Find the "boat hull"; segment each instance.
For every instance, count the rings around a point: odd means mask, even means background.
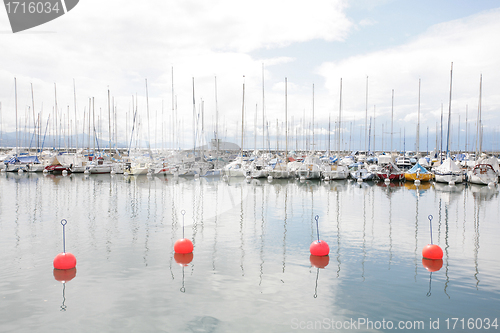
[[[379,173],[378,172],[377,177],[382,180],[388,179],[391,181],[400,181],[404,179],[405,179],[405,175],[402,173],[394,174],[396,173],[388,173],[390,174],[384,173]]]
[[[413,173],[405,173],[404,176],[405,180],[410,181],[417,181],[415,180],[424,181],[431,181],[433,178],[433,174],[429,173],[419,173],[421,174]]]
[[[435,176],[435,180],[436,182],[447,183],[453,182],[454,183],[459,183],[463,182],[463,175],[451,174],[440,174],[436,173]]]

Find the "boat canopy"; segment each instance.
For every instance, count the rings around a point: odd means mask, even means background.
[[[401,173],[401,169],[396,166],[393,162],[389,162],[389,163],[385,165],[379,173],[385,173],[389,172],[394,173]]]
[[[443,173],[452,172],[461,173],[461,170],[457,165],[452,159],[448,157],[448,158],[445,159],[442,164],[435,168],[435,171],[438,172]]]
[[[7,163],[12,164],[19,163],[23,164],[36,163],[40,163],[37,156],[15,156],[13,157],[7,161],[4,162]]]
[[[407,173],[411,174],[416,173],[419,169],[420,174],[426,173],[430,173],[427,169],[418,163],[416,163],[412,168],[407,171]]]
[[[490,164],[495,171],[498,172],[500,171],[499,162],[498,164],[498,159],[497,159],[493,157],[482,156],[476,163],[476,165],[481,164]]]

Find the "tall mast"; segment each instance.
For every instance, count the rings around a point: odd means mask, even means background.
[[[96,137],[95,120],[95,100],[93,96],[92,98],[92,110],[93,126],[92,124],[93,130],[93,147],[92,160],[96,159],[95,158],[95,149]],[[57,116],[57,113],[56,114]]]
[[[219,116],[218,109],[217,90],[217,84],[216,75],[215,77],[215,99],[216,117],[215,138],[216,142],[217,156],[219,155],[219,149],[220,149],[218,133],[218,126]]]
[[[365,154],[369,153],[368,152],[367,145],[368,136],[367,138],[367,124],[368,114],[367,116],[368,110],[368,75],[366,78],[366,96],[365,113]]]
[[[243,76],[243,84],[242,103],[242,123],[241,132],[242,130],[241,137],[241,158],[243,161],[243,153],[244,135],[244,114],[245,96],[245,76]]]
[[[465,128],[465,153],[469,152],[468,151],[468,105],[466,105],[466,111]]]
[[[176,126],[175,127],[174,106],[174,80],[173,65],[172,67],[172,78],[171,76],[172,82],[172,91],[171,95],[172,103],[172,116],[171,114],[172,120],[171,124],[172,126],[172,149],[176,148],[175,147],[175,138],[176,138],[175,134],[175,130]]]
[[[74,102],[75,120],[75,127],[76,143],[75,154],[78,150],[78,145],[79,147],[78,140],[78,136],[77,119],[77,114],[76,97],[76,86],[75,81],[73,78],[74,94]]]
[[[314,85],[313,83],[312,90],[312,151],[316,150],[315,149],[315,145],[314,130]]]
[[[36,133],[36,124],[37,124],[35,116],[34,98],[33,85],[31,82],[31,92],[32,100],[33,118],[33,126],[34,124],[33,131],[35,135]],[[35,155],[38,155],[38,139],[37,142],[37,151]],[[31,144],[30,145],[31,147]]]
[[[147,79],[145,79],[146,91],[146,99],[147,113],[148,131],[148,139],[147,137],[148,143],[148,148],[151,160],[154,157],[151,155],[150,138],[150,122],[149,107],[148,88],[147,83]],[[108,97],[109,95],[109,90],[108,92]],[[108,98],[109,100],[109,97]]]
[[[15,104],[16,122],[16,156],[18,156],[18,111],[17,94],[17,80],[18,79],[14,78],[15,84]]]
[[[450,131],[451,123],[450,125],[451,119],[451,109],[452,89],[452,82],[453,66],[453,62],[451,63],[450,78],[450,84],[449,103],[448,123],[447,135],[447,139],[446,154],[448,158],[449,153],[450,135]]]
[[[418,158],[420,153],[419,149],[419,145],[420,139],[419,140],[420,126],[420,103],[421,85],[421,80],[419,77],[419,81],[418,100],[418,113],[416,138],[416,155]]]
[[[481,112],[482,112],[481,108],[482,92],[482,73],[480,76],[480,87],[479,96],[478,111],[477,132],[477,146],[478,150],[476,152],[476,158],[478,158],[480,153],[482,152],[482,122],[481,118],[482,118]]]
[[[376,142],[375,137],[376,139],[376,132],[375,134],[376,130],[375,122],[376,116],[375,118],[376,112],[376,107],[374,104],[374,108],[373,125],[373,150],[375,153],[376,149]]]
[[[58,143],[58,148],[60,148],[59,136],[58,128],[57,115],[58,111],[57,102],[57,96],[56,83],[54,83],[55,102],[55,132]]]
[[[91,122],[90,117],[91,119],[92,100],[93,99],[89,98],[89,108],[88,125],[88,140],[87,153],[89,156],[90,145],[91,127]]]
[[[440,163],[442,162],[442,158],[443,144],[443,103],[441,103],[441,121],[440,138],[440,150],[439,154]]]
[[[287,157],[288,147],[288,133],[287,114],[287,79],[285,76],[285,158],[286,164],[288,161]]]
[[[110,101],[110,91],[108,87],[108,123],[109,141],[109,154],[111,157],[111,118]],[[147,86],[147,80],[146,82],[146,88]],[[149,117],[148,118],[149,120]],[[149,125],[149,122],[148,123]]]
[[[0,147],[3,146],[3,129],[2,112],[2,104],[0,101]]]
[[[195,155],[196,151],[196,127],[195,120],[196,116],[195,101],[195,95],[194,80],[194,76],[192,79],[192,83],[193,107],[193,155]],[[195,156],[194,157],[195,159]]]
[[[264,101],[265,103],[264,95],[265,97],[264,90],[264,65],[262,62],[262,129],[263,131],[262,136],[263,144],[262,149],[265,150],[265,104]]]
[[[338,126],[337,136],[338,136],[337,144],[338,150],[337,148],[338,152],[337,160],[340,160],[341,144],[341,124],[342,104],[342,77],[340,80],[340,90],[339,107]]]
[[[393,152],[393,123],[394,105],[394,89],[392,89],[392,96],[391,113],[391,156]]]

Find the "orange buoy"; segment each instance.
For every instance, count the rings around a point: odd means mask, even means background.
[[[311,242],[310,249],[310,253],[315,256],[327,256],[329,253],[329,247],[327,243],[319,238],[319,215],[316,215],[315,218],[317,226],[317,235],[318,239],[312,243]]]
[[[177,240],[174,245],[174,249],[175,253],[184,254],[192,253],[194,248],[192,241],[188,239],[184,238],[184,220],[185,210],[182,210],[181,213],[183,217],[182,238],[182,239]]]
[[[54,259],[53,264],[55,269],[64,270],[75,268],[76,264],[76,257],[72,254],[68,252],[62,252],[64,253],[59,253]]]
[[[184,254],[192,253],[194,248],[193,243],[188,239],[183,238],[178,240],[177,240],[174,245],[174,249],[175,253]]]
[[[329,246],[325,241],[321,240],[317,241],[314,241],[310,246],[310,253],[315,256],[327,256],[329,253]]]
[[[443,250],[437,245],[433,244],[429,244],[422,249],[422,254],[423,258],[427,259],[438,260],[443,258]]]
[[[433,244],[432,235],[432,222],[433,216],[429,214],[428,218],[430,223],[430,233],[431,243],[424,247],[422,251],[422,256],[427,259],[437,260],[438,259],[442,259],[443,257],[443,252],[441,248],[437,245]]]
[[[63,228],[63,252],[58,254],[54,259],[53,261],[53,265],[55,269],[64,270],[73,269],[76,265],[76,257],[72,254],[68,252],[65,251],[65,226],[68,222],[64,219],[60,221]]]

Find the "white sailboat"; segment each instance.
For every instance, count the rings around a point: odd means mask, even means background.
[[[245,84],[243,81],[242,114],[242,123],[241,140],[240,155],[235,160],[224,166],[223,170],[223,175],[227,177],[246,177],[248,168],[247,163],[243,158],[244,131],[244,119],[245,88]]]
[[[241,156],[239,156],[233,161],[224,166],[223,170],[223,175],[230,177],[245,177],[247,172],[246,161],[243,160]]]
[[[317,156],[313,155],[308,155],[304,160],[298,169],[297,168],[296,175],[301,179],[307,180],[314,179],[320,179],[321,175],[320,160]]]
[[[443,163],[432,170],[434,173],[436,182],[447,183],[451,185],[457,183],[461,183],[464,178],[464,173],[450,157],[447,157],[443,162]]]
[[[467,172],[467,178],[470,183],[482,185],[494,185],[498,184],[498,179],[500,171],[499,167],[498,158],[484,156],[479,159],[473,169]]]
[[[285,146],[284,161],[280,159],[278,154],[276,158],[275,163],[269,164],[268,169],[269,178],[270,177],[278,179],[283,179],[290,178],[292,174],[288,167],[289,158],[288,160],[288,120],[287,99],[288,101],[287,92],[287,78],[285,78]]]
[[[498,179],[500,172],[498,159],[494,157],[489,157],[485,154],[482,154],[480,158],[476,162],[473,168],[467,172],[467,179],[470,183],[484,185],[494,185],[498,184]],[[482,74],[480,77],[479,101],[478,108],[477,137],[477,151],[476,156],[479,156],[479,154],[482,150],[482,133],[481,110],[482,88]]]

